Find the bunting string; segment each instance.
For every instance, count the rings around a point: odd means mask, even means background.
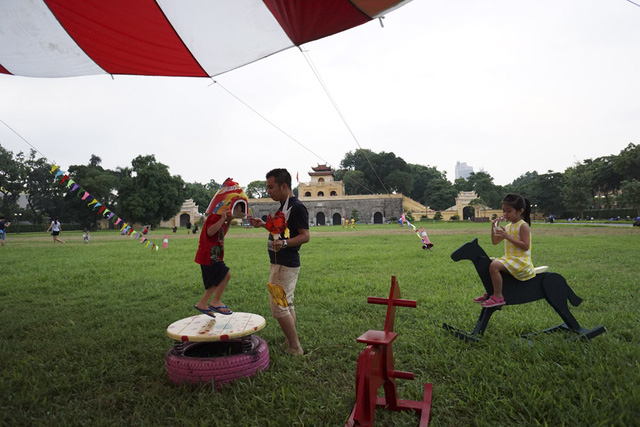
[[[50,174],[54,175],[54,182],[60,177],[59,184],[66,184],[69,193],[73,193],[77,190],[77,195],[83,201],[87,202],[87,207],[92,207],[92,211],[108,221],[115,217],[114,226],[122,224],[120,230],[121,234],[129,236],[135,240],[140,240],[140,243],[146,248],[159,250],[159,246],[154,243],[146,237],[142,237],[142,233],[138,232],[125,222],[111,210],[101,203],[87,191],[83,188],[75,181],[69,177],[69,175],[58,166],[54,164],[51,168]]]

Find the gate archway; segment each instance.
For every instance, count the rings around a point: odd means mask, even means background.
[[[325,214],[322,212],[318,212],[316,216],[316,224],[319,225],[325,225]]]
[[[188,220],[190,223],[190,216],[188,213],[184,213],[180,215],[180,227],[186,227]]]
[[[335,225],[341,225],[342,219],[341,215],[338,213],[334,213],[332,217],[332,224]]]
[[[382,224],[383,222],[383,217],[382,213],[378,212],[375,212],[373,218],[373,223],[376,224]]]
[[[462,219],[466,220],[475,216],[475,209],[471,206],[465,206],[463,209],[463,217]]]

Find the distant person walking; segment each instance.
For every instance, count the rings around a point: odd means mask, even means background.
[[[187,235],[189,235],[191,230],[191,226],[192,226],[191,222],[188,220],[186,224],[187,231]]]
[[[46,232],[51,232],[51,234],[53,239],[53,243],[55,246],[56,241],[59,242],[64,245],[66,243],[58,238],[61,232],[61,224],[56,216],[51,223],[49,227]]]
[[[404,213],[402,213],[402,214],[398,221],[399,222],[399,226],[402,227],[404,226],[404,222],[406,222],[406,218]]]
[[[0,216],[0,241],[2,246],[5,246],[6,229],[10,224],[10,222],[6,222],[4,216]]]

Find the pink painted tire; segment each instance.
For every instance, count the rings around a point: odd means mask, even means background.
[[[211,357],[205,355],[212,353],[227,352],[230,347],[224,348],[225,342],[206,342],[184,343],[184,348],[181,353],[179,349],[181,343],[171,348],[167,354],[165,366],[170,380],[177,385],[185,383],[198,384],[213,382],[214,388],[219,389],[238,378],[250,377],[269,367],[269,353],[267,344],[263,339],[254,335],[250,335],[251,350],[244,352],[225,356]]]

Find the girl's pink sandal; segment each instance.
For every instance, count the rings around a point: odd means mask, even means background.
[[[473,301],[475,303],[482,303],[486,301],[487,299],[487,295],[486,293],[481,296],[474,298]]]
[[[490,297],[484,302],[480,305],[485,308],[495,307],[505,305],[506,303],[504,298],[497,298],[492,295],[491,297]]]

